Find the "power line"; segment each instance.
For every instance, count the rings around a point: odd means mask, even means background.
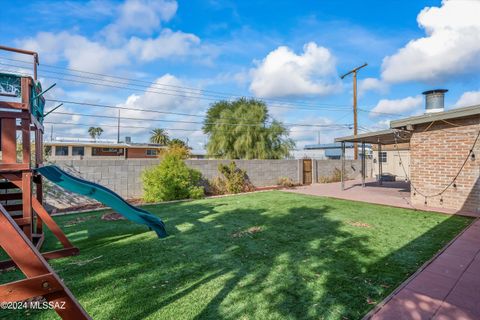
[[[64,70],[81,73],[110,78],[111,79],[118,79],[124,81],[143,83],[147,86],[159,86],[183,89],[184,90],[198,92],[204,92],[209,95],[219,97],[219,96],[228,97],[236,97],[257,98],[255,97],[223,92],[189,87],[156,82],[154,81],[147,81],[139,79],[135,79],[99,73],[91,72],[83,70],[68,68],[45,64],[41,64],[41,68],[45,67],[50,68]],[[274,98],[261,98],[265,101],[273,101],[288,104],[309,106],[313,107],[324,106],[349,108],[349,105],[338,105],[322,103],[313,103],[302,100],[293,102],[284,99]],[[0,56],[0,59],[2,59],[30,64],[31,62],[18,59],[14,59]],[[49,70],[44,70],[44,72],[75,76],[78,77],[85,77],[71,74],[62,73]],[[9,66],[22,67],[24,66],[12,65]],[[117,83],[126,84],[122,82],[116,81]],[[93,78],[91,79],[98,80],[97,78]],[[107,81],[114,82],[110,80],[105,80]]]
[[[386,115],[399,116],[407,116],[406,114],[392,113],[382,112],[370,110],[363,109],[361,108],[357,108],[358,111],[369,113],[380,114]]]
[[[59,125],[68,125],[79,126],[90,127],[93,125],[89,124],[85,124],[69,122],[61,122],[49,121],[45,121],[44,124]],[[186,131],[190,131],[194,132],[197,131],[202,131],[202,129],[193,129],[173,128],[162,128],[166,130]],[[140,129],[149,129],[144,126],[138,126],[120,125],[121,128]],[[100,124],[96,124],[97,126],[104,127],[108,127],[117,128],[118,126],[119,125]]]
[[[195,88],[168,84],[155,82],[151,82],[138,79],[134,79],[84,71],[76,69],[72,69],[49,65],[41,65],[48,67],[82,73],[114,79],[118,79],[125,81],[141,83],[145,83],[145,85],[127,83],[118,81],[88,77],[81,75],[70,74],[48,70],[42,70],[44,72],[90,80],[100,81],[139,87],[153,87],[162,90],[178,92],[182,93],[215,97],[214,100],[223,99],[228,99],[234,97],[256,98],[257,97],[243,95]],[[278,103],[295,106],[300,105],[314,107],[322,106],[333,107],[336,109],[343,108],[351,108],[347,105],[342,105],[319,103],[314,103],[303,101],[299,101],[293,102],[281,99],[263,98],[265,102],[271,101]],[[50,77],[44,77],[50,79],[69,81],[77,82],[95,85],[105,85],[98,83],[88,83],[90,82],[76,80]],[[29,63],[25,61],[3,57],[0,56],[1,59]],[[1,63],[0,64],[4,65],[23,68],[23,66]],[[177,88],[183,90],[178,90],[163,88],[158,88],[159,86]],[[130,90],[134,90],[133,88],[129,88]],[[152,92],[151,90],[146,92]]]
[[[62,73],[50,71],[45,71],[48,72],[83,79],[113,83],[121,84],[125,85],[123,86],[73,79],[53,77],[43,77],[45,78],[53,80],[63,81],[107,87],[119,89],[123,89],[140,92],[144,92],[165,95],[179,97],[189,99],[197,99],[213,101],[218,101],[218,99],[227,100],[231,98],[226,96],[204,95],[198,94],[203,90],[196,89],[197,92],[188,92],[177,90],[172,90],[175,92],[186,93],[182,94],[171,93],[172,89],[159,88],[155,91],[147,88],[151,87],[108,80]],[[281,102],[288,105],[275,105],[269,104],[268,107],[275,108],[280,108],[297,110],[318,111],[329,111],[348,110],[351,108],[343,105],[323,104],[316,104],[319,105],[325,105],[326,107],[320,109],[304,108],[296,106],[296,107],[288,106],[296,104],[292,102]],[[402,114],[381,112],[363,109],[364,108],[356,108],[361,112],[378,114],[383,115],[402,116],[406,116],[408,115]],[[108,75],[93,73],[92,74],[108,77],[114,77]],[[0,65],[6,65],[16,67],[23,67],[2,63],[0,61]],[[14,70],[2,69],[5,71],[15,72],[19,73],[18,70]],[[129,88],[128,86],[142,87],[147,89]],[[266,101],[272,101],[272,99],[260,99]],[[240,95],[233,95],[237,97],[245,97]],[[120,78],[124,80],[129,78]],[[30,75],[24,73],[22,75]],[[130,79],[133,81],[138,81],[136,80]],[[332,108],[328,108],[329,105]]]
[[[50,65],[42,65],[52,68],[65,70],[122,80],[127,81],[145,83],[149,85],[141,85],[109,80],[64,73],[46,70],[44,72],[90,80],[106,82],[118,84],[122,84],[125,86],[107,85],[109,84],[70,79],[51,77],[44,77],[53,80],[66,81],[99,86],[104,86],[135,91],[145,92],[175,96],[191,99],[200,99],[214,101],[221,99],[227,100],[234,97],[256,98],[254,97],[208,90],[160,83],[122,77],[73,69]],[[301,101],[299,102],[292,102],[279,99],[267,99],[263,98],[264,101],[274,101],[286,104],[288,106],[272,105],[268,107],[278,108],[282,108],[299,110],[318,111],[318,109],[304,108],[300,108],[295,105],[312,106],[310,107],[325,106],[334,108],[323,108],[320,110],[332,111],[330,110],[350,109],[350,106],[344,105],[325,104],[319,103],[314,104]],[[401,116],[408,116],[400,113],[391,113],[368,110],[361,108],[356,108],[362,112],[382,115]],[[31,64],[31,62],[15,59],[0,56],[0,59],[3,59]],[[154,87],[162,91],[149,90],[134,88],[127,88],[130,86],[147,88]],[[162,88],[157,88],[157,86],[162,86],[184,89],[186,90],[177,90]],[[15,67],[23,68],[23,66],[1,63],[0,61],[0,65],[5,65]],[[169,91],[184,93],[184,95],[173,94]],[[199,94],[202,92],[212,93],[214,94]],[[293,105],[297,107],[289,107],[288,105]],[[14,72],[17,70],[11,70]]]
[[[264,123],[239,123],[219,122],[207,123],[195,121],[174,120],[160,119],[137,118],[133,117],[122,117],[120,118],[125,120],[144,121],[161,122],[184,123],[191,124],[214,125],[220,125],[243,126],[259,126],[261,127],[265,125]],[[118,116],[99,115],[93,114],[87,114],[57,111],[53,111],[52,114],[56,114],[78,116],[101,118],[118,119]],[[348,127],[348,124],[306,124],[291,123],[283,125],[287,126],[293,126],[316,127]]]
[[[89,124],[78,123],[68,122],[61,122],[49,121],[45,121],[44,124],[57,125],[69,125],[86,127],[90,127],[93,125]],[[166,130],[179,131],[201,132],[204,130],[200,129],[194,129],[174,128],[162,128]],[[143,126],[120,125],[120,128],[141,129],[145,129],[149,130],[150,128]],[[96,126],[118,128],[118,125],[110,124],[96,124]],[[314,130],[289,130],[289,132],[317,132]],[[342,129],[330,129],[334,131],[339,130],[344,130]]]

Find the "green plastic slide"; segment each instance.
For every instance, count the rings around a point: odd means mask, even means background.
[[[137,223],[146,225],[151,229],[156,232],[160,238],[166,237],[167,235],[163,221],[149,212],[131,205],[113,191],[105,187],[95,183],[81,179],[72,175],[53,165],[49,165],[36,169],[37,172],[52,182],[69,191],[92,198],[111,208],[128,219]]]

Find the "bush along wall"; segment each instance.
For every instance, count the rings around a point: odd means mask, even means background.
[[[177,150],[168,150],[160,164],[150,169],[146,169],[142,175],[144,193],[143,198],[145,202],[153,202],[186,199],[197,199],[204,196],[204,188],[200,185],[201,177],[201,173],[197,170],[190,168],[185,164],[184,159],[185,155]]]

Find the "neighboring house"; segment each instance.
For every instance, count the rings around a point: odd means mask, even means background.
[[[292,152],[293,159],[303,159],[305,158],[321,160],[337,160],[341,158],[341,143],[329,143],[325,144],[317,144],[305,145],[304,150],[296,150]],[[354,143],[347,143],[345,146],[345,157],[348,161],[354,159]],[[370,146],[366,146],[366,152],[367,156],[371,154],[371,150]],[[358,151],[361,155],[361,150],[360,145]]]
[[[393,175],[397,180],[403,180],[408,179],[409,175],[410,159],[410,149],[408,143],[401,143],[397,145],[388,145],[382,146],[381,150],[382,151],[378,152],[378,145],[372,145],[372,150],[373,168],[374,172],[379,172],[379,163],[381,162],[382,166],[382,170],[383,174]]]
[[[166,146],[157,144],[145,143],[126,143],[122,142],[118,143],[113,140],[101,139],[94,140],[92,139],[80,139],[60,138],[54,141],[45,141],[44,146],[48,160],[65,160],[102,159],[106,160],[129,159],[135,158],[139,159],[144,158],[157,158],[166,148]]]

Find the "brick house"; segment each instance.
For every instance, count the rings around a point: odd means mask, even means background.
[[[166,146],[157,144],[145,143],[127,143],[111,141],[103,139],[92,140],[90,139],[63,139],[56,141],[47,141],[44,143],[45,151],[49,160],[53,161],[58,160],[107,160],[136,159],[155,158],[159,157],[166,148]]]
[[[390,122],[390,129],[334,139],[338,143],[354,142],[375,145],[378,158],[383,149],[391,150],[402,144],[409,143],[409,164],[398,154],[408,174],[407,178],[410,182],[410,194],[411,202],[417,209],[423,206],[448,209],[458,212],[469,212],[480,213],[480,105],[443,111],[443,90],[426,91],[426,114]],[[384,172],[381,163],[377,167],[378,177],[382,177]],[[378,183],[382,185],[382,179],[378,178]]]
[[[411,132],[410,145],[410,162],[411,200],[414,205],[424,205],[434,207],[443,207],[460,211],[480,212],[480,142],[478,137],[480,130],[480,106],[475,106],[464,108],[454,109],[449,111],[423,115],[390,122],[391,129],[407,130]]]

